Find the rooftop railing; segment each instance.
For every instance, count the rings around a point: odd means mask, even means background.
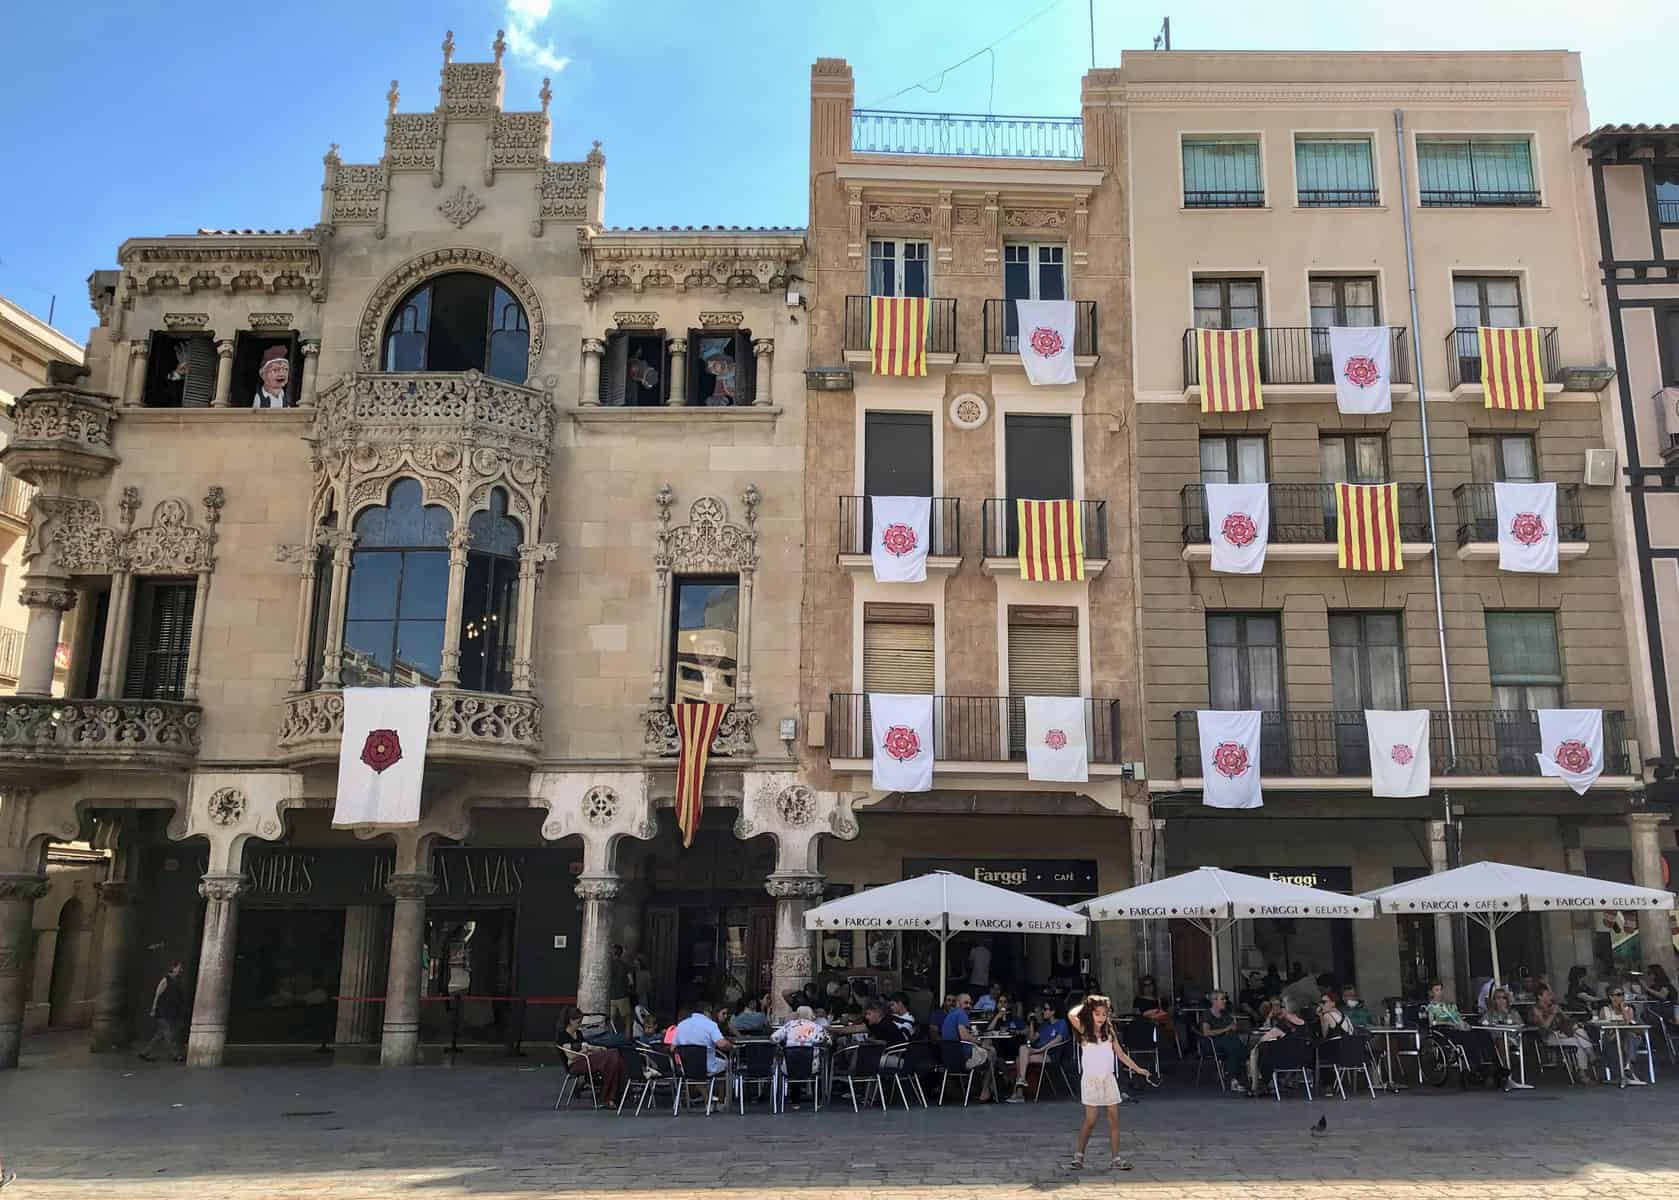
[[[1083,161],[1082,119],[1074,117],[1034,117],[969,114],[933,114],[886,110],[858,109],[852,114],[852,149],[855,153],[905,155],[1026,158]]]

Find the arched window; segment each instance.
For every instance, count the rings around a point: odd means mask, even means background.
[[[342,673],[345,686],[430,686],[440,678],[448,600],[450,516],[443,507],[423,505],[419,481],[404,478],[391,485],[387,505],[363,510],[353,522],[357,537],[348,587]]]
[[[334,550],[324,537],[319,537],[314,551],[315,571],[305,678],[305,688],[312,691],[319,685],[326,647],[330,613]],[[318,535],[337,531],[337,513],[327,513],[318,525]]]
[[[511,692],[517,616],[518,548],[522,540],[520,523],[506,514],[507,496],[499,487],[491,492],[489,509],[473,515],[469,523],[469,549],[462,608],[460,651],[461,687],[472,690],[501,693]]]
[[[522,384],[528,375],[529,320],[515,296],[490,277],[467,272],[451,272],[432,278],[409,293],[395,308],[385,330],[383,364],[386,371],[421,371],[454,372],[475,369],[496,378]]]

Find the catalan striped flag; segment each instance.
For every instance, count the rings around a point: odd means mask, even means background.
[[[1541,331],[1536,327],[1506,328],[1479,327],[1477,331],[1486,409],[1541,411],[1545,406],[1544,381],[1541,348]]]
[[[1337,483],[1335,495],[1338,522],[1337,561],[1340,569],[1361,572],[1401,571],[1403,565],[1401,546],[1397,484],[1363,485]]]
[[[1231,330],[1195,329],[1197,358],[1201,388],[1201,412],[1206,413],[1258,411],[1262,409],[1258,329],[1244,328]]]
[[[729,708],[725,703],[677,702],[671,708],[678,735],[679,748],[675,792],[675,808],[684,848],[690,846],[701,819],[704,774],[712,743]]]
[[[893,376],[923,376],[927,374],[926,351],[926,335],[928,315],[928,301],[922,297],[871,296],[870,345],[873,374]]]
[[[1073,500],[1043,500],[1017,499],[1020,578],[1031,581],[1075,581],[1084,579],[1085,551],[1079,501]]]

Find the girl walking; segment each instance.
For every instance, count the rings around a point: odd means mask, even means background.
[[[1075,1150],[1069,1165],[1074,1171],[1083,1168],[1086,1146],[1094,1129],[1099,1111],[1105,1109],[1112,1157],[1111,1169],[1131,1170],[1134,1164],[1120,1154],[1119,1106],[1122,1100],[1115,1061],[1122,1062],[1133,1072],[1145,1076],[1149,1074],[1129,1056],[1120,1044],[1118,1030],[1113,1026],[1111,1001],[1104,995],[1092,994],[1068,1013],[1068,1020],[1080,1047],[1081,1059],[1081,1099],[1084,1106],[1084,1115]]]

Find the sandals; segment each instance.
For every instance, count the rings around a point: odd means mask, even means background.
[[[1110,1165],[1110,1169],[1121,1171],[1129,1171],[1133,1169],[1134,1164],[1128,1159],[1120,1155],[1115,1155],[1112,1160]]]
[[[1076,1171],[1082,1169],[1084,1165],[1084,1155],[1081,1151],[1073,1154],[1070,1160],[1066,1165],[1067,1169]]]

